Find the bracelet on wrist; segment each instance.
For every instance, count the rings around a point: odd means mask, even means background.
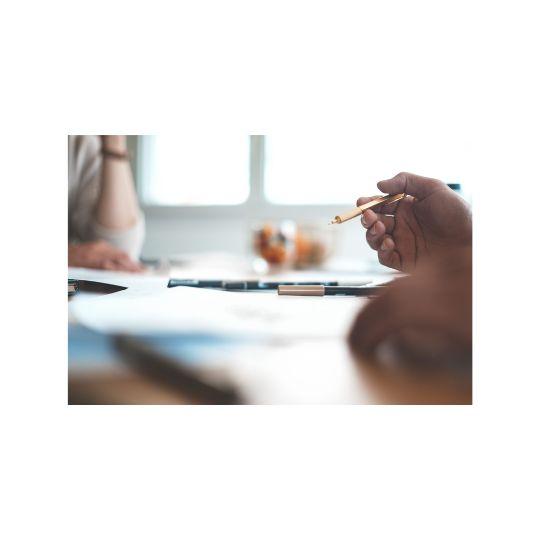
[[[120,160],[126,160],[126,161],[130,159],[130,154],[126,151],[122,152],[118,151],[109,150],[103,147],[101,152],[103,157],[106,158],[110,158]]]

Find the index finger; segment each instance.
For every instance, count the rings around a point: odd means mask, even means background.
[[[435,191],[443,189],[449,189],[447,185],[442,181],[405,172],[401,172],[392,178],[378,182],[377,187],[386,193],[391,194],[405,193],[421,200],[427,197]]]

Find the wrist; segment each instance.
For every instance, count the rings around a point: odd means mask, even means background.
[[[126,138],[125,136],[111,135],[104,135],[100,137],[102,141],[101,150],[102,157],[115,160],[128,161],[130,157],[127,149]]]
[[[126,136],[122,135],[101,135],[102,143],[102,151],[105,153],[123,154],[127,154]]]

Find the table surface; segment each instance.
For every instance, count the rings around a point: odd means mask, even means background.
[[[219,386],[225,383],[236,390],[240,403],[253,404],[470,404],[472,400],[471,369],[419,371],[397,366],[390,367],[371,360],[354,357],[343,339],[323,337],[310,339],[286,339],[262,343],[254,343],[231,348],[222,346],[218,343],[204,346],[197,354],[204,357],[204,362],[188,363],[188,369],[207,383]],[[167,384],[136,369],[116,350],[110,337],[93,334],[80,327],[71,319],[69,337],[69,367],[68,400],[70,404],[195,404],[212,402],[195,394]]]

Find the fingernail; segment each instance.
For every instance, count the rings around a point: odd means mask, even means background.
[[[377,223],[375,223],[371,228],[369,231],[369,234],[373,236],[377,235],[377,231],[376,229]]]
[[[381,250],[384,251],[388,251],[386,250],[390,249],[390,244],[389,240],[385,239],[382,243],[381,246]]]
[[[367,228],[367,225],[365,220],[365,216],[363,214],[361,217],[361,222],[363,226]]]

